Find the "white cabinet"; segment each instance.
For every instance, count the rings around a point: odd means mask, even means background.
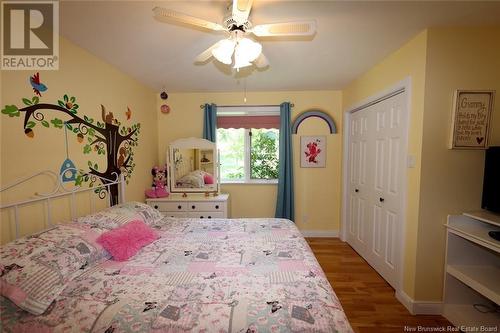
[[[500,312],[498,312],[500,301],[500,242],[495,240],[488,235],[488,231],[500,230],[500,216],[485,212],[478,212],[448,217],[447,230],[447,239],[443,315],[456,326],[478,327],[483,326],[497,327],[500,323]]]
[[[214,151],[209,149],[202,149],[200,150],[196,150],[195,153],[196,162],[195,164],[195,168],[199,169],[206,172],[213,173],[214,167],[213,169],[214,163]]]
[[[191,194],[186,197],[171,194],[168,198],[149,199],[145,200],[147,204],[163,213],[165,216],[174,217],[205,218],[207,219],[218,218],[229,218],[228,210],[229,194],[222,194],[215,196],[206,197],[201,195]]]

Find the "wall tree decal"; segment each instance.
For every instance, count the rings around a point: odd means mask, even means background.
[[[72,133],[77,136],[77,141],[83,144],[83,154],[97,153],[99,155],[106,155],[106,168],[99,172],[99,164],[88,160],[88,171],[80,169],[74,184],[78,186],[86,182],[92,187],[97,180],[106,185],[106,181],[99,178],[114,179],[123,173],[127,183],[135,167],[133,159],[134,153],[133,148],[137,146],[140,129],[140,122],[129,127],[123,126],[114,117],[113,112],[107,112],[105,107],[101,104],[102,122],[87,116],[79,117],[78,112],[79,106],[76,102],[76,98],[64,95],[62,100],[58,100],[57,104],[39,103],[39,97],[35,96],[31,99],[26,98],[22,99],[24,106],[7,105],[0,111],[10,117],[19,117],[24,112],[24,132],[29,138],[34,138],[35,134],[33,129],[39,124],[47,128],[52,127],[61,129],[65,126]],[[110,188],[110,196],[112,205],[118,203],[118,186],[113,184]],[[47,120],[44,111],[51,111],[58,112],[61,116],[68,119],[64,120],[57,117]],[[95,191],[103,199],[106,195],[106,187],[101,187]]]

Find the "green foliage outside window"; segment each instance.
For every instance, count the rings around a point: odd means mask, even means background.
[[[217,131],[217,144],[220,151],[221,175],[221,180],[232,181],[244,181],[245,179],[258,180],[278,179],[279,149],[279,130],[275,129],[255,129],[249,130],[241,129],[227,129],[219,128]],[[245,136],[251,135],[247,141],[250,145],[249,149],[245,149]],[[249,160],[250,170],[245,170],[245,160]],[[249,156],[245,156],[247,151],[250,151]]]
[[[278,179],[278,167],[279,161],[278,157],[279,147],[279,131],[275,129],[252,129],[251,134],[250,172],[250,179]]]
[[[220,152],[221,174],[221,180],[244,180],[244,136],[245,134],[244,129],[217,129],[217,145]]]

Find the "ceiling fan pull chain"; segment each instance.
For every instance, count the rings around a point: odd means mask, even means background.
[[[244,81],[244,102],[246,105],[247,99],[247,81],[245,76]]]

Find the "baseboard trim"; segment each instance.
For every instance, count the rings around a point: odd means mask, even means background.
[[[405,293],[402,291],[396,291],[395,297],[405,306],[412,315],[442,315],[442,302],[438,302],[432,301],[428,302],[422,301],[416,301],[411,298]]]
[[[300,230],[301,234],[302,232],[303,237],[322,237],[326,238],[329,237],[333,237],[338,238],[339,236],[339,230]]]

